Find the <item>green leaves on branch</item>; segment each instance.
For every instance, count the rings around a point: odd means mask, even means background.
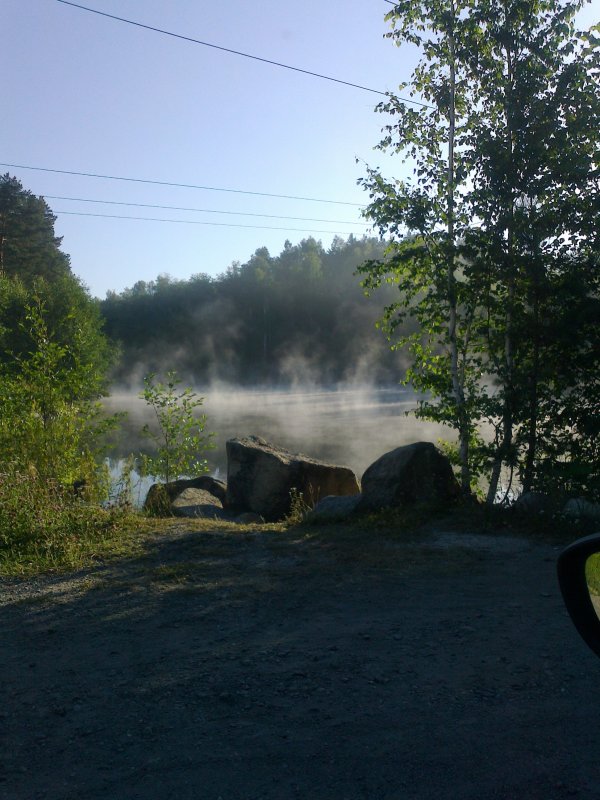
[[[361,182],[371,197],[366,214],[391,241],[384,258],[361,267],[367,293],[388,282],[397,285],[398,299],[386,307],[381,325],[394,346],[411,354],[407,380],[428,397],[418,409],[422,416],[444,422],[457,430],[463,489],[468,487],[472,475],[485,467],[489,478],[489,501],[496,497],[501,468],[516,470],[524,489],[575,491],[574,475],[580,476],[579,489],[600,497],[597,475],[598,406],[594,404],[600,367],[600,206],[597,201],[600,142],[600,51],[596,29],[579,36],[573,18],[584,3],[552,0],[399,0],[387,16],[395,43],[417,45],[422,57],[405,89],[430,106],[417,112],[392,95],[377,110],[390,116],[380,148],[399,154],[412,168],[412,178],[391,181],[372,168]],[[477,438],[485,430],[485,446]]]
[[[212,434],[203,434],[207,416],[194,413],[203,403],[203,398],[199,397],[189,388],[179,389],[181,383],[175,372],[169,372],[165,383],[156,381],[154,372],[144,378],[144,389],[140,396],[155,413],[155,426],[145,425],[142,430],[142,434],[153,442],[155,449],[155,454],[141,456],[141,473],[159,478],[166,483],[180,477],[191,477],[208,471],[208,465],[203,453],[212,447],[210,440]]]
[[[0,278],[1,297],[18,296],[21,302],[18,327],[22,345],[19,352],[10,352],[5,343],[9,340],[16,341],[15,330],[0,336],[0,343],[5,345],[3,360],[0,365],[0,463],[63,486],[83,485],[88,496],[98,498],[106,491],[104,470],[98,465],[101,448],[100,441],[105,430],[117,424],[116,418],[104,419],[93,397],[97,395],[98,386],[92,376],[96,367],[86,359],[83,351],[78,351],[59,339],[51,328],[45,301],[39,294],[25,289],[14,279]]]

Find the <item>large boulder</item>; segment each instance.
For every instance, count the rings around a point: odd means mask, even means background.
[[[293,489],[302,494],[304,503],[314,505],[320,498],[330,495],[357,495],[360,490],[357,478],[351,469],[322,462],[301,454],[294,454],[255,436],[228,440],[226,444],[228,468],[227,479],[227,507],[235,510],[256,512],[267,521],[276,521],[285,518],[291,510],[291,494]]]
[[[226,484],[222,481],[207,475],[203,475],[192,479],[179,479],[165,484],[157,483],[151,486],[146,497],[143,508],[150,513],[162,516],[168,516],[173,514],[173,503],[179,495],[189,489],[205,491],[218,500],[221,506],[225,506],[226,498]]]
[[[362,478],[362,497],[356,511],[372,511],[387,508],[396,508],[419,504],[437,505],[446,503],[456,498],[461,491],[448,458],[430,442],[418,442],[400,447],[383,455],[368,467]]]

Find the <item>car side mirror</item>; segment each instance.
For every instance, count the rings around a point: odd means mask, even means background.
[[[600,657],[600,534],[595,534],[578,540],[564,549],[559,556],[557,566],[559,584],[567,610],[576,628],[589,647]]]

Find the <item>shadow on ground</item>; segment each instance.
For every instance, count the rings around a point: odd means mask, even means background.
[[[70,576],[5,584],[0,682],[4,693],[0,721],[3,728],[0,793],[15,800],[136,800],[244,800],[302,798],[320,800],[402,800],[507,798],[556,800],[600,797],[598,682],[600,663],[580,642],[561,604],[555,579],[555,547],[519,539],[437,531],[405,540],[399,533],[381,532],[368,537],[336,528],[314,535],[309,528],[288,532],[205,533],[177,531],[165,537],[149,536],[143,557]]]

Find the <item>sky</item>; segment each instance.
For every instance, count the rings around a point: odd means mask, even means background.
[[[28,191],[44,196],[57,218],[55,229],[74,271],[97,298],[166,273],[180,280],[201,272],[219,276],[235,261],[243,263],[261,246],[277,256],[288,239],[293,245],[312,235],[328,247],[335,235],[371,233],[359,213],[367,198],[356,180],[365,175],[367,165],[381,167],[387,176],[401,177],[406,166],[374,149],[386,120],[374,107],[384,98],[377,93],[324,80],[110,19],[54,0],[3,0],[0,18],[4,35],[0,56],[4,92],[0,155],[1,170],[17,177]],[[82,0],[82,5],[153,27],[382,91],[395,91],[410,75],[418,54],[410,46],[397,47],[383,36],[389,28],[383,17],[392,6],[383,0],[303,0],[297,3],[199,0]],[[234,190],[220,191],[61,174],[58,170]],[[597,0],[581,16],[581,25],[594,23],[599,15]],[[304,200],[261,196],[244,191],[314,199]],[[175,207],[188,210],[121,205],[125,203]]]
[[[166,273],[179,280],[197,273],[222,274],[233,261],[246,262],[257,248],[265,246],[277,256],[287,239],[294,244],[311,235],[328,247],[335,235],[370,233],[359,213],[367,197],[356,181],[365,174],[365,164],[378,165],[387,159],[373,149],[380,138],[384,117],[373,110],[382,96],[142,29],[51,0],[4,0],[0,17],[4,33],[0,59],[2,74],[13,76],[4,86],[4,112],[0,135],[0,162],[19,166],[0,168],[18,178],[26,189],[44,197],[57,217],[56,229],[73,270],[97,298]],[[416,55],[410,48],[403,52],[382,36],[388,28],[383,15],[392,7],[382,0],[305,0],[290,5],[276,0],[212,2],[193,0],[82,0],[88,7],[186,36],[324,74],[380,91],[393,90],[408,76]],[[33,167],[337,201],[325,203],[77,176],[24,168]],[[65,212],[185,220],[180,223],[70,215]],[[205,210],[201,212],[119,205],[111,203],[137,203]],[[252,215],[307,218],[295,220]]]

